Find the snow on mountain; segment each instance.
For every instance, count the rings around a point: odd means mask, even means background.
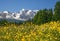
[[[37,12],[39,10],[27,10],[23,9],[18,12],[17,12],[12,13],[7,11],[0,12],[0,18],[5,19],[13,19],[25,21],[33,18]]]
[[[3,13],[7,13],[8,15],[8,11],[3,11]]]
[[[32,10],[27,10],[29,11],[25,14],[30,15],[30,12],[31,14]]]

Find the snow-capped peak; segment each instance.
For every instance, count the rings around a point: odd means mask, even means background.
[[[3,13],[8,13],[8,11],[3,11]]]
[[[22,9],[23,12],[25,9]]]
[[[29,13],[33,11],[31,10],[30,9],[27,13],[29,14]]]
[[[19,11],[21,12],[16,12],[10,13],[12,12],[9,13],[8,11],[4,11],[0,13],[0,19],[1,17],[6,18],[19,20],[24,20],[22,21],[32,19],[34,17],[38,10],[31,10],[23,9],[21,10]]]

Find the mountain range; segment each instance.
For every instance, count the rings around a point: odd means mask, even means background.
[[[18,12],[16,12],[10,13],[12,12],[4,11],[0,12],[0,19],[9,19],[14,20],[12,19],[17,20],[26,21],[32,19],[36,14],[38,10],[29,10],[23,9]]]

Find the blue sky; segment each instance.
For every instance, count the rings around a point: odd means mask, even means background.
[[[51,8],[53,9],[55,4],[56,4],[57,0],[0,0],[0,11],[6,11],[15,12],[16,10],[16,12],[22,9],[33,9],[31,10],[38,9]]]

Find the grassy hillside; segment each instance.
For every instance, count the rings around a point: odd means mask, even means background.
[[[35,25],[31,23],[29,23],[18,25],[12,24],[8,24],[5,26],[0,26],[0,41],[60,41],[60,22],[58,21],[56,22],[52,22],[43,24],[39,26],[40,25]]]

